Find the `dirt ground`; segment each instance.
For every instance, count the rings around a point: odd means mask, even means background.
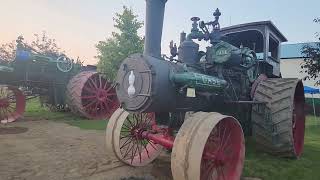
[[[169,156],[165,153],[153,163],[143,168],[135,168],[127,166],[123,164],[105,152],[105,136],[104,131],[84,130],[71,126],[67,124],[44,120],[34,121],[21,121],[4,125],[0,125],[0,180],[43,180],[47,179],[54,180],[70,179],[85,180],[110,180],[129,179],[168,180],[172,179],[171,174]]]

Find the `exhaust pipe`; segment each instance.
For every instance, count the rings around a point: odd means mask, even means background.
[[[168,0],[146,0],[146,12],[145,33],[144,55],[150,56],[158,58],[161,58],[161,42],[163,25],[164,17],[165,5],[167,1]]]

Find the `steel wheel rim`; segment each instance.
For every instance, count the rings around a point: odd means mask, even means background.
[[[296,88],[296,90],[294,96],[293,108],[292,117],[292,130],[293,136],[294,150],[297,157],[301,156],[302,152],[303,152],[304,140],[305,123],[304,106],[304,97],[303,86],[301,82],[299,82]]]
[[[83,89],[81,95],[81,99],[83,107],[83,111],[90,117],[96,119],[110,117],[115,110],[119,107],[119,103],[116,94],[115,90],[111,83],[104,79],[101,75],[96,73],[89,77],[83,87]]]
[[[218,179],[213,175],[218,172],[213,169],[208,169],[210,164],[211,155],[215,152],[214,147],[211,142],[210,138],[217,130],[221,125],[217,126],[221,121],[225,128],[226,127],[226,132],[230,131],[229,127],[234,128],[231,132],[237,137],[239,141],[230,143],[231,144],[235,144],[233,147],[236,147],[236,154],[232,163],[236,164],[230,168],[224,179],[232,180],[236,180],[240,179],[242,171],[245,153],[244,137],[241,126],[237,120],[231,116],[227,116],[214,112],[209,113],[203,112],[198,112],[193,114],[190,118],[183,123],[175,139],[172,151],[171,169],[174,179],[196,180],[205,179]]]
[[[0,117],[1,123],[7,123],[12,122],[19,118],[23,115],[25,108],[25,98],[22,92],[17,88],[10,86],[0,86]]]
[[[156,144],[150,140],[142,138],[142,132],[148,131],[152,131],[155,127],[155,117],[154,113],[143,113],[141,114],[132,114],[120,117],[121,118],[120,122],[117,122],[119,128],[114,136],[114,141],[116,149],[116,153],[119,159],[120,159],[125,163],[132,166],[144,166],[148,164],[154,160],[160,154],[162,150],[162,146]]]
[[[236,179],[240,177],[241,171],[239,173],[239,169],[242,169],[242,163],[238,163],[244,158],[242,153],[243,151],[242,146],[243,138],[241,130],[235,122],[229,119],[224,119],[217,124],[210,134],[207,140],[203,153],[201,164],[201,171],[200,180],[227,180]]]

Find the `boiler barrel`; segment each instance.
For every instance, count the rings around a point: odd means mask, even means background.
[[[227,84],[225,81],[216,77],[204,75],[199,73],[186,71],[185,67],[180,63],[175,63],[165,60],[139,54],[135,54],[125,59],[118,70],[116,88],[117,96],[123,108],[128,111],[133,112],[167,112],[190,111],[198,111],[207,109],[210,101],[207,97],[201,96],[192,96],[188,97],[186,91],[186,87],[192,87],[200,91],[221,92]]]

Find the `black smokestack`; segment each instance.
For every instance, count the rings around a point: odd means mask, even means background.
[[[155,57],[161,57],[161,42],[163,25],[165,6],[165,2],[166,4],[167,0],[146,0],[146,12],[145,33],[145,39],[144,50],[144,54],[147,55]]]

